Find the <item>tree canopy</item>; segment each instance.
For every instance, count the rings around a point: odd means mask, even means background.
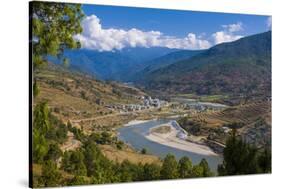
[[[61,3],[45,2],[32,2],[32,15],[30,15],[32,24],[32,50],[34,67],[37,67],[43,64],[46,60],[46,55],[57,56],[61,56],[64,49],[69,48],[71,49],[78,48],[81,46],[79,42],[74,39],[73,36],[82,32],[82,28],[80,23],[84,16],[82,9],[80,4]]]
[[[162,166],[161,173],[161,178],[164,179],[173,179],[178,178],[178,163],[174,155],[170,154],[168,154],[165,158]]]
[[[271,172],[271,152],[266,146],[262,152],[256,147],[247,143],[237,136],[236,130],[233,129],[232,133],[226,142],[226,146],[223,152],[223,157],[224,159],[222,164],[218,166],[218,171],[219,175],[235,175],[248,174],[267,173]]]

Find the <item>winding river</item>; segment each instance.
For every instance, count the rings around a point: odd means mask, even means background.
[[[206,155],[197,154],[195,153],[182,150],[164,145],[148,140],[145,136],[149,133],[149,129],[158,125],[166,123],[172,120],[170,119],[163,119],[159,120],[151,120],[143,123],[131,124],[133,125],[123,127],[118,129],[119,135],[118,134],[119,139],[126,143],[130,144],[134,149],[139,150],[146,148],[148,153],[151,154],[158,156],[163,159],[168,153],[174,154],[177,159],[179,159],[184,156],[187,156],[192,160],[193,164],[197,164],[202,160],[200,159],[205,158],[207,160],[212,171],[216,172],[218,164],[222,163],[222,157],[218,156]]]

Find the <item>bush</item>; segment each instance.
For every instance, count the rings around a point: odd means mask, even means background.
[[[124,144],[124,142],[122,141],[117,141],[116,144],[117,149],[121,150],[123,148]]]
[[[147,150],[148,149],[144,148],[141,150],[141,154],[147,154]]]

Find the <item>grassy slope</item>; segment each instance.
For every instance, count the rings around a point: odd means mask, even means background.
[[[80,119],[106,115],[112,113],[112,112],[105,107],[106,104],[119,103],[125,104],[138,102],[137,97],[144,94],[144,93],[134,88],[123,86],[117,83],[107,83],[96,80],[90,77],[79,74],[52,69],[45,69],[36,73],[36,79],[40,88],[40,93],[35,102],[48,101],[49,106],[60,116],[63,120],[72,119]]]
[[[35,104],[42,101],[48,101],[48,104],[53,114],[65,122],[70,121],[75,124],[72,124],[80,129],[83,126],[84,133],[89,134],[94,131],[99,132],[106,131],[113,132],[114,127],[118,126],[135,118],[134,115],[121,115],[106,108],[105,105],[113,103],[120,103],[124,104],[129,103],[134,103],[138,102],[137,97],[145,94],[137,89],[116,83],[105,83],[84,75],[73,73],[55,65],[49,65],[49,67],[45,69],[36,72],[36,79],[40,88],[40,92],[38,96],[35,100]],[[108,149],[117,152],[115,160],[120,161],[126,157],[134,162],[154,162],[158,158],[154,156],[143,156],[140,154],[131,150],[118,150],[113,147],[101,148],[108,157],[112,159],[113,155],[108,153]],[[84,96],[81,95],[81,91],[84,91]]]
[[[147,154],[140,154],[135,152],[128,148],[129,149],[125,149],[119,150],[109,145],[102,145],[98,146],[100,147],[105,156],[109,158],[110,160],[119,162],[120,163],[125,160],[129,160],[130,162],[138,164],[139,163],[143,164],[148,163],[159,163],[161,162],[159,158],[155,156]]]

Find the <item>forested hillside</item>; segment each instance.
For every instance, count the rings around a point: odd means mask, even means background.
[[[226,43],[215,46],[204,52],[189,59],[178,62],[154,71],[142,80],[139,80],[139,84],[143,85],[148,89],[170,92],[171,93],[186,93],[209,94],[234,94],[249,95],[253,94],[258,95],[270,95],[271,87],[271,31],[247,37],[246,37],[234,42]]]

